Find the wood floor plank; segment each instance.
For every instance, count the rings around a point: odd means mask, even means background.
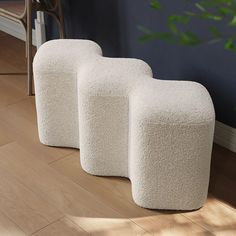
[[[0,213],[0,235],[5,236],[26,236],[26,234],[14,223],[7,217],[1,212]]]
[[[0,37],[8,37],[10,36],[6,33],[2,31],[0,31]]]
[[[52,148],[42,145],[39,141],[37,136],[32,133],[32,135],[27,134],[27,125],[24,131],[24,127],[18,128],[20,126],[11,125],[11,121],[10,123],[6,123],[6,122],[1,120],[1,116],[0,119],[0,129],[2,133],[1,134],[3,141],[1,142],[5,143],[9,143],[9,140],[13,141],[12,142],[16,141],[29,152],[32,154],[32,158],[38,159],[47,163],[57,160],[67,155],[72,152],[73,152],[73,150],[57,148]]]
[[[32,235],[35,236],[72,236],[83,235],[108,236],[110,235],[115,236],[113,235],[122,236],[142,236],[148,236],[152,235],[144,231],[137,230],[137,228],[134,224],[128,225],[131,223],[127,220],[123,219],[116,220],[118,219],[105,219],[87,218],[75,219],[78,221],[86,221],[90,222],[90,232],[88,233],[84,231],[76,225],[71,221],[65,218],[52,224],[35,234]],[[104,232],[104,225],[106,229]]]
[[[26,151],[16,143],[12,143],[0,147],[0,166],[5,169],[11,171],[12,175],[25,185],[38,196],[56,207],[70,219],[76,223],[87,232],[91,232],[91,221],[83,220],[80,219],[95,218],[102,219],[111,218],[115,218],[114,225],[115,226],[117,222],[122,216],[114,210],[101,202],[88,192],[67,178],[63,176],[46,164],[34,158]],[[126,229],[129,225],[129,230],[137,232],[144,233],[143,229],[139,227],[129,220],[126,220]],[[107,224],[100,224],[100,231],[104,230],[106,230]],[[122,226],[119,230],[123,230]],[[110,225],[111,229],[112,231],[112,225]],[[116,227],[114,231],[118,230]]]
[[[8,35],[8,37],[0,37],[0,43],[1,47],[0,54],[0,74],[3,73],[22,72],[26,72],[26,66],[25,47],[25,43],[22,41],[13,37]]]
[[[9,133],[7,131],[6,133],[5,125],[1,125],[1,120],[0,122],[0,146],[7,144],[14,141],[14,139],[10,137]]]
[[[236,236],[236,212],[232,210],[225,205],[214,198],[208,198],[207,202],[205,204],[200,210],[192,212],[183,213],[184,216],[190,219],[190,220],[212,232],[216,232],[220,231],[229,230],[234,231]]]
[[[64,218],[57,221],[51,224],[39,231],[32,235],[35,236],[83,236],[90,235],[82,229],[77,225],[75,224],[70,220],[65,217]]]
[[[11,73],[13,74],[7,74],[1,75],[0,73],[0,83],[4,83],[8,85],[9,87],[8,93],[10,93],[10,91],[15,91],[13,90],[21,91],[25,96],[27,93],[27,74],[15,73]],[[26,95],[25,97],[27,97]]]
[[[212,169],[211,174],[211,179],[210,184],[209,191],[215,198],[224,203],[227,204],[228,207],[236,211],[235,206],[236,208],[236,191],[233,191],[233,189],[236,189],[236,182],[233,180],[232,180],[225,175],[219,172],[218,173],[216,169]]]
[[[104,218],[98,217],[100,218],[92,217],[72,217],[73,221],[77,223],[79,225],[85,225],[90,227],[86,227],[86,231],[91,235],[98,236],[110,235],[119,236],[139,236],[143,235],[148,232],[138,226],[128,219],[116,218]]]
[[[236,188],[236,174],[235,170],[236,164],[236,153],[234,153],[224,148],[217,145],[214,145],[214,147],[212,157],[212,162],[211,175],[209,189],[210,193],[215,197],[223,202],[227,203],[230,207],[235,209],[236,207],[236,191],[231,191]]]
[[[132,198],[131,191],[131,185],[129,180],[125,178],[105,177],[99,177],[90,175],[81,169],[79,155],[79,151],[72,154],[67,157],[60,160],[52,163],[51,166],[59,172],[65,176],[69,178],[82,187],[88,191],[101,201],[114,209],[119,212],[122,216],[130,218],[135,217],[144,216],[148,216],[158,214],[158,212],[138,207],[134,202]]]
[[[82,170],[79,163],[79,151],[69,149],[48,147],[40,144],[37,129],[34,97],[26,97],[27,75],[21,75],[26,72],[25,43],[4,33],[0,32],[0,211],[0,235],[7,236],[24,236],[30,232],[37,236],[84,235],[84,229],[90,235],[159,235],[211,235],[209,231],[218,236],[225,236],[236,235],[235,217],[236,197],[236,176],[235,171],[236,161],[236,154],[229,151],[217,145],[214,145],[212,161],[210,185],[210,196],[205,206],[198,211],[185,213],[147,210],[136,206],[132,200],[130,183],[127,179],[119,178],[96,177],[89,175]]]
[[[20,89],[16,87],[13,87],[9,81],[2,78],[4,77],[0,75],[0,110],[8,105],[13,104],[27,97],[26,93]]]
[[[216,236],[235,236],[236,235],[236,231],[234,230],[229,229],[225,229],[220,231],[214,232],[214,235]]]
[[[160,236],[173,235],[177,236],[188,235],[204,235],[208,236],[212,235],[213,236],[213,234],[205,229],[195,224],[186,218],[182,216],[179,214],[174,214],[166,213],[168,214],[163,214],[154,216],[139,218],[132,219],[135,223],[139,225],[147,231],[156,236]]]
[[[4,109],[0,110],[0,130],[1,132],[0,137],[6,135],[11,141],[16,141],[31,153],[34,157],[49,163],[76,151],[74,149],[49,147],[41,144],[39,140],[37,127],[36,123],[37,121],[36,119],[35,102],[33,97],[27,97],[27,98],[15,104],[8,106]],[[3,140],[2,142],[8,142],[8,140],[4,141],[4,137]]]
[[[157,235],[163,235],[173,233],[173,235],[180,235],[184,233],[184,232],[188,233],[192,232],[197,233],[204,235],[211,235],[208,231],[194,224],[189,220],[179,214],[171,215],[165,215],[158,211],[153,211],[141,208],[136,205],[132,200],[131,191],[131,187],[130,183],[127,179],[121,178],[116,178],[100,177],[92,176],[83,171],[80,165],[79,160],[79,152],[71,155],[65,158],[55,162],[50,165],[64,175],[68,177],[81,186],[93,194],[97,198],[101,201],[110,206],[116,210],[125,217],[131,218],[131,220],[141,227],[150,232]],[[162,226],[165,222],[166,227]],[[160,214],[160,216],[155,216]]]
[[[24,92],[27,92],[27,74],[25,73],[21,73],[22,72],[18,73],[2,74],[4,75],[0,74],[0,81],[9,85],[10,89],[12,90],[16,89],[21,91],[25,93],[23,94],[27,94]]]
[[[0,209],[26,233],[29,234],[34,232],[49,224],[51,222],[62,217],[62,213],[61,213],[48,203],[28,189],[6,170],[0,166],[0,202]],[[8,159],[5,157],[6,161]]]

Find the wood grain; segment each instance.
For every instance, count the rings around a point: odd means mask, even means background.
[[[45,201],[36,194],[31,191],[18,180],[8,171],[0,167],[0,203],[0,209],[22,229],[25,233],[29,234],[34,232],[49,224],[52,221],[61,217],[63,214],[58,211],[51,205]],[[2,155],[1,158],[5,158]]]
[[[133,217],[156,215],[158,212],[138,207],[133,201],[131,193],[131,185],[129,180],[125,178],[105,177],[99,177],[90,175],[83,171],[80,165],[79,155],[79,151],[73,154],[72,154],[67,157],[53,163],[50,165],[60,173],[69,178],[76,183],[88,191],[105,204],[109,206],[117,211],[124,217],[132,218]]]
[[[210,193],[216,198],[220,200],[228,205],[232,208],[236,209],[236,170],[235,172],[236,164],[236,153],[234,153],[224,148],[217,145],[214,145],[213,153],[212,158],[212,162],[211,175],[209,189]]]
[[[9,105],[16,103],[25,98],[26,98],[26,93],[25,95],[24,91],[23,91],[16,87],[13,87],[9,81],[12,81],[10,80],[6,80],[6,77],[0,75],[0,109],[2,109]]]
[[[0,37],[8,37],[8,36],[5,32],[1,31],[0,32]]]
[[[146,231],[128,219],[116,218],[110,218],[112,217],[107,218],[103,218],[99,217],[100,218],[94,217],[75,217],[77,218],[72,218],[74,222],[75,222],[79,225],[83,226],[86,231],[91,235],[101,236],[104,235],[121,236],[125,235],[130,236],[140,236],[146,233]]]
[[[125,218],[125,222],[118,220],[123,217],[114,210],[101,202],[91,194],[75,183],[61,175],[52,168],[40,161],[33,158],[29,153],[16,143],[11,143],[0,147],[0,166],[6,170],[9,170],[12,176],[18,180],[24,183],[24,185],[45,201],[58,209],[62,212],[70,219],[88,232],[93,231],[97,223],[91,224],[90,218],[92,219],[96,218],[101,219],[99,226],[100,231],[106,230],[108,226],[107,223],[106,218],[112,222],[109,229],[111,231],[116,231],[121,230],[122,232],[127,229],[131,232],[133,231],[142,233],[145,231],[129,220]],[[7,156],[7,158],[3,157]]]
[[[3,0],[4,1],[0,1],[0,11],[1,9],[1,8],[12,13],[17,14],[15,15],[19,15],[23,14],[25,7],[25,1],[23,0],[13,0],[9,1]]]
[[[211,235],[209,231],[193,223],[192,221],[178,213],[172,214],[165,214],[160,211],[149,210],[141,208],[135,205],[132,199],[131,192],[131,185],[129,180],[122,178],[112,178],[91,176],[82,170],[79,161],[79,152],[77,152],[51,164],[51,166],[59,172],[72,180],[94,195],[97,198],[120,213],[125,218],[129,218],[138,225],[147,231],[157,235],[163,235],[167,234],[180,235],[184,233],[193,233],[205,235]],[[95,219],[91,219],[91,222],[96,223]]]
[[[27,235],[48,236],[101,235],[135,235],[165,235],[214,235],[225,236],[236,235],[236,218],[235,214],[236,200],[236,154],[214,144],[212,159],[210,186],[210,194],[204,207],[197,211],[188,212],[148,210],[139,207],[132,201],[130,181],[123,178],[98,177],[89,175],[81,169],[78,150],[72,149],[49,147],[42,145],[39,141],[34,97],[26,97],[26,75],[22,75],[26,70],[25,50],[23,42],[0,32],[0,74],[8,71],[9,75],[0,75],[0,236],[23,236]]]
[[[165,213],[167,214],[162,214],[154,216],[133,219],[134,222],[139,225],[147,231],[156,236],[174,235],[178,236],[187,235],[204,235],[208,236],[213,235],[212,233],[200,226],[192,223],[192,222],[183,216],[177,213],[175,214]]]
[[[0,213],[0,234],[4,236],[26,236],[26,234],[12,221],[7,217],[6,216],[6,215],[1,212]]]
[[[90,235],[71,221],[65,217],[62,218],[44,228],[33,234],[33,236],[83,236]]]
[[[234,231],[236,234],[236,212],[217,200],[209,197],[207,201],[203,207],[200,210],[186,213],[183,213],[183,215],[190,219],[190,220],[212,232],[214,232],[228,230]]]
[[[64,148],[47,147],[41,144],[39,140],[36,122],[35,102],[33,97],[28,97],[19,103],[8,106],[4,109],[0,110],[0,132],[1,130],[0,137],[2,136],[3,142],[8,142],[9,139],[13,141],[16,141],[31,153],[33,157],[49,163],[59,159],[69,154],[74,152],[76,150]],[[6,140],[4,140],[5,133],[9,138]]]
[[[9,37],[0,37],[0,43],[1,47],[0,52],[0,74],[3,73],[19,73],[26,72],[26,66],[25,47],[25,43],[22,41],[16,39],[16,38],[7,36]]]

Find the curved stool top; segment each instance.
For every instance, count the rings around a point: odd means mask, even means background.
[[[123,96],[128,97],[129,93],[138,85],[141,84],[148,79],[152,79],[152,71],[148,64],[141,60],[136,59],[120,58],[97,57],[92,60],[88,61],[85,66],[84,65],[80,71],[79,69],[78,77],[79,91],[84,92],[89,91],[91,95],[96,96]]]
[[[34,69],[34,73],[52,73],[50,72],[59,73],[77,73],[82,63],[86,62],[90,60],[94,57],[102,55],[102,51],[99,45],[92,41],[87,40],[83,40],[67,39],[65,40],[61,39],[56,40],[52,40],[45,43],[38,50],[33,63]]]
[[[215,120],[214,113],[214,109],[213,104],[208,92],[205,87],[200,84],[195,82],[185,81],[172,81],[154,80],[150,80],[152,81],[147,81],[140,86],[133,90],[130,97],[133,102],[137,110],[136,114],[140,116],[140,119],[142,119],[152,123],[161,123],[171,125],[179,124],[180,125],[197,125],[206,124],[211,122]]]

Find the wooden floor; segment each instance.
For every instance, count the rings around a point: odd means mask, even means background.
[[[158,211],[146,210],[135,205],[131,196],[130,182],[123,178],[107,178],[90,176],[81,169],[79,159],[79,151],[71,149],[47,147],[40,144],[37,131],[34,97],[26,97],[26,70],[24,54],[24,45],[21,41],[0,32],[0,173],[0,236],[22,236],[26,235],[43,236],[106,235],[172,235],[176,236],[183,235],[236,235],[236,154],[230,152],[225,149],[215,145],[213,151],[212,166],[209,197],[204,207],[197,211],[190,212]]]

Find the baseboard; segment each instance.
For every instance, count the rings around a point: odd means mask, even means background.
[[[222,123],[218,121],[216,121],[215,130],[214,142],[234,152],[236,152],[236,129]]]
[[[19,27],[19,24],[10,20],[6,19],[2,17],[0,17],[0,31],[2,31],[15,37],[21,40],[25,41],[26,37],[24,27],[20,25]],[[33,28],[32,37],[32,42],[36,47],[36,38],[35,31]]]

